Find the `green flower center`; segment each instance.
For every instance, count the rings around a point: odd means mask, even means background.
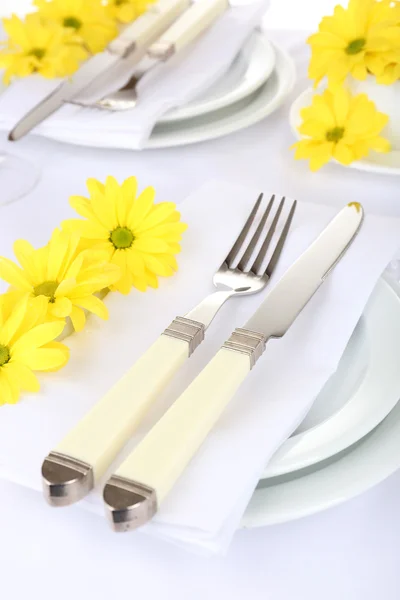
[[[366,42],[367,41],[363,38],[359,38],[354,40],[349,43],[345,50],[347,54],[352,55],[358,54],[359,53],[364,49]]]
[[[116,6],[120,6],[126,3],[128,1],[126,0],[115,0],[115,4]]]
[[[118,227],[112,231],[109,239],[116,249],[123,249],[130,248],[135,238],[131,230],[127,228],[123,227]]]
[[[327,131],[326,136],[326,140],[330,142],[337,142],[343,138],[345,130],[343,127],[335,127],[332,129]]]
[[[74,28],[72,29],[79,30],[82,26],[82,21],[77,18],[73,16],[69,17],[64,18],[63,25],[65,27]]]
[[[42,48],[33,48],[29,53],[29,55],[33,56],[40,60],[43,59],[46,53],[46,50]]]
[[[10,358],[10,352],[8,347],[0,344],[0,367],[9,362]]]
[[[41,296],[41,295],[49,297],[51,303],[55,303],[55,293],[58,287],[58,282],[54,281],[46,281],[34,287],[34,292],[35,296]]]

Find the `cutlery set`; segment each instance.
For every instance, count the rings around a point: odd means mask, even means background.
[[[261,305],[242,328],[236,328],[214,357],[116,470],[105,484],[103,495],[107,515],[114,531],[127,531],[141,526],[152,518],[206,438],[243,381],[261,357],[270,339],[283,337],[296,318],[336,265],[354,239],[362,223],[364,211],[359,203],[351,203],[341,210],[303,254],[298,258],[269,292]],[[160,393],[204,339],[206,331],[221,307],[229,298],[261,292],[268,284],[283,250],[296,210],[295,200],[286,211],[287,201],[282,197],[275,211],[276,200],[273,195],[264,211],[259,210],[263,199],[260,195],[238,237],[213,278],[216,291],[183,317],[177,317],[159,338],[124,376],[65,437],[43,462],[42,475],[44,495],[51,506],[65,506],[80,500],[94,488],[133,433]]]
[[[190,5],[190,0],[159,0],[155,5],[150,7],[148,11],[138,18],[110,43],[105,51],[89,59],[76,73],[71,81],[64,81],[51,93],[31,110],[14,126],[9,135],[10,141],[17,141],[65,104],[83,104],[74,100],[78,95],[107,78],[116,70],[125,64],[135,68],[134,73],[127,84],[118,92],[95,103],[94,106],[111,110],[133,109],[137,102],[136,85],[142,77],[159,64],[167,61],[197,39],[229,6],[228,0],[200,0]]]

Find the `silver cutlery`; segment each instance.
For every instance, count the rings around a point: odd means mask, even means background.
[[[118,532],[134,529],[151,519],[211,430],[240,385],[261,357],[270,338],[282,338],[307,303],[325,280],[355,238],[363,219],[363,208],[357,203],[351,203],[340,212],[311,245],[286,272],[243,328],[236,329],[214,357],[120,466],[106,484],[103,495],[107,513],[113,529]],[[203,491],[212,494],[212,489]]]
[[[137,86],[142,77],[160,64],[164,63],[203,33],[229,6],[229,0],[198,0],[164,33],[162,37],[150,47],[127,83],[119,90],[93,103],[75,102],[75,104],[116,111],[132,110],[136,105],[138,99]]]
[[[152,7],[124,30],[119,36],[110,43],[105,51],[90,58],[82,66],[74,75],[72,80],[65,80],[51,93],[25,115],[14,127],[9,134],[9,140],[17,141],[66,103],[70,101],[104,75],[110,76],[115,68],[125,61],[133,65],[140,61],[148,47],[160,37],[168,28],[190,5],[190,0],[159,0]]]
[[[286,199],[282,199],[273,218],[271,213],[274,203],[274,195],[270,200],[261,217],[259,224],[255,228],[255,220],[262,201],[262,193],[254,206],[240,234],[212,279],[217,291],[207,297],[197,306],[183,317],[177,317],[156,341],[125,375],[66,436],[46,458],[42,466],[42,479],[45,498],[52,506],[64,506],[78,501],[88,493],[110,465],[118,453],[130,438],[160,392],[166,386],[188,357],[192,355],[204,338],[205,332],[224,303],[232,297],[239,297],[260,292],[267,284],[281,253],[295,210],[296,202],[293,203],[266,269],[262,265],[279,222]],[[272,220],[270,226],[266,227],[270,213]]]

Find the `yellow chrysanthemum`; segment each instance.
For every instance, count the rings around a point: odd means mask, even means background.
[[[0,406],[6,403],[13,404],[18,401],[21,391],[36,392],[41,388],[39,382],[33,371],[56,371],[65,365],[69,357],[69,351],[66,346],[54,340],[59,336],[63,328],[63,322],[40,323],[43,311],[31,311],[30,300],[26,297],[10,310],[10,306],[3,301],[5,297],[0,297]],[[45,308],[42,302],[42,309]]]
[[[345,165],[368,155],[369,151],[387,152],[391,149],[389,142],[379,135],[388,121],[387,115],[377,111],[374,103],[364,94],[353,96],[344,88],[340,88],[333,92],[327,90],[321,95],[314,95],[311,106],[303,109],[301,113],[303,121],[298,130],[305,138],[294,144],[296,150],[295,159],[310,159],[310,168],[314,171],[319,169],[332,158]]]
[[[34,4],[36,5],[42,18],[51,22],[55,22],[63,27],[73,31],[83,44],[87,46],[92,53],[96,53],[102,51],[111,40],[119,33],[115,23],[108,13],[107,9],[100,0],[35,0]]]
[[[76,196],[70,197],[70,205],[86,220],[72,219],[64,222],[62,226],[65,230],[78,232],[87,246],[106,251],[110,261],[121,268],[121,277],[111,288],[127,294],[133,286],[142,291],[146,290],[147,286],[158,287],[157,276],[171,276],[178,267],[174,255],[180,252],[179,242],[183,231],[188,227],[180,221],[180,216],[174,203],[168,202],[154,204],[155,190],[149,186],[137,197],[137,182],[135,177],[130,177],[120,185],[113,177],[108,177],[104,185],[93,178],[87,181],[90,198]]]
[[[309,67],[309,77],[315,80],[316,86],[323,77],[327,76],[330,87],[342,84],[347,75],[351,74],[355,79],[364,80],[369,70],[373,73],[376,66],[376,62],[382,55],[386,55],[386,63],[390,54],[398,52],[400,45],[400,29],[397,24],[397,12],[391,3],[382,3],[375,0],[350,0],[349,4],[347,9],[341,6],[335,7],[333,16],[324,17],[320,24],[318,33],[311,36],[308,41],[312,49],[312,55]]]
[[[0,68],[5,69],[3,80],[7,85],[13,76],[25,77],[37,72],[45,78],[65,77],[74,73],[79,66],[81,61],[87,58],[87,53],[77,42],[76,37],[71,30],[67,30],[56,24],[50,24],[44,25],[37,14],[31,14],[23,21],[14,15],[8,19],[3,19],[3,27],[8,36],[7,40],[1,44],[0,57]]]
[[[157,0],[108,0],[107,6],[110,16],[122,23],[127,23],[131,22],[144,13],[145,13],[149,5],[153,4]]]
[[[79,235],[59,231],[56,228],[48,245],[36,250],[26,240],[18,240],[14,245],[14,252],[21,266],[4,257],[0,257],[0,277],[11,285],[5,296],[11,304],[25,296],[30,297],[32,310],[42,310],[43,299],[46,304],[46,320],[60,320],[64,321],[69,316],[76,331],[80,331],[85,325],[85,310],[93,313],[103,319],[108,319],[108,312],[103,302],[93,294],[109,286],[119,279],[120,273],[118,267],[109,263],[104,252],[88,251],[79,252]]]

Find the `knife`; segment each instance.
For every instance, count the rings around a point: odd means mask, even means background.
[[[72,81],[67,80],[63,82],[50,94],[23,117],[14,127],[9,134],[9,140],[16,141],[20,139],[57,110],[66,102],[70,101],[103,74],[107,73],[122,61],[128,59],[132,65],[140,61],[148,47],[156,41],[162,34],[175,20],[181,14],[190,6],[190,0],[160,0],[149,8],[148,11],[138,18],[110,43],[105,51],[90,58],[75,74]]]
[[[214,357],[114,473],[105,486],[103,494],[107,515],[115,532],[122,532],[137,528],[150,520],[209,433],[241,384],[264,352],[266,344],[271,338],[281,338],[339,261],[356,236],[363,219],[363,209],[359,203],[351,203],[340,211],[320,235],[286,272],[243,328],[236,329]]]

